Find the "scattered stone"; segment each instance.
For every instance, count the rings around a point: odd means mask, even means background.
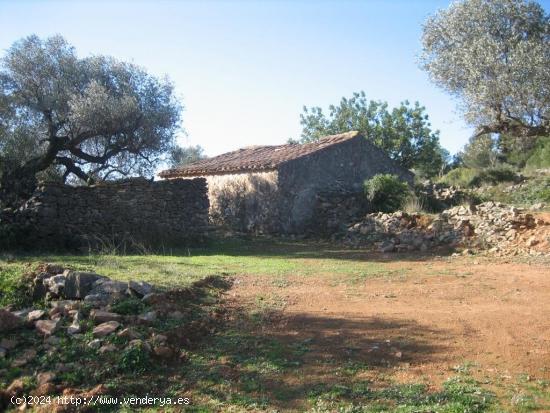
[[[53,335],[46,338],[45,343],[51,346],[56,346],[60,344],[61,340],[60,338]]]
[[[66,280],[65,276],[61,274],[60,274],[48,278],[43,280],[43,284],[47,287],[49,292],[54,294],[55,295],[60,296],[64,288]]]
[[[168,314],[168,318],[170,318],[176,320],[183,320],[185,316],[181,311],[173,311]]]
[[[7,332],[22,327],[24,323],[22,318],[14,314],[9,311],[2,309],[0,309],[0,332]]]
[[[111,344],[106,344],[100,347],[98,351],[100,353],[102,353],[113,352],[117,350],[117,348],[115,345]]]
[[[15,348],[17,344],[18,343],[14,340],[5,338],[2,338],[0,341],[0,347],[1,347],[7,350],[11,350]]]
[[[88,343],[88,347],[92,349],[98,349],[101,347],[102,341],[103,340],[98,339],[94,339]]]
[[[151,352],[151,346],[146,342],[140,339],[134,339],[129,342],[127,348],[134,348],[136,347],[141,348],[148,352]]]
[[[96,274],[97,273],[85,272],[69,271],[66,276],[66,280],[65,284],[64,293],[65,298],[72,299],[83,299],[92,289],[95,282],[100,279],[105,279],[106,277]]]
[[[116,321],[109,321],[96,326],[93,330],[93,336],[96,337],[104,337],[114,332],[120,327],[120,323]]]
[[[133,329],[129,327],[127,328],[126,328],[117,333],[117,336],[131,340],[138,339],[140,338],[140,335]]]
[[[34,349],[27,349],[18,357],[12,362],[12,366],[15,367],[21,367],[27,364],[32,361],[36,357],[37,353]]]
[[[38,385],[40,385],[52,382],[55,380],[56,376],[57,375],[53,372],[49,371],[48,372],[44,372],[38,373],[36,380]]]
[[[383,242],[379,247],[379,251],[383,253],[393,252],[395,249],[395,245],[393,242],[389,242]]]
[[[95,309],[90,312],[90,318],[95,322],[98,324],[103,323],[109,321],[119,321],[123,318],[119,314],[111,312],[100,310],[95,310]]]
[[[35,322],[35,326],[38,332],[43,335],[46,336],[50,336],[55,333],[59,325],[59,320],[39,320]]]
[[[153,352],[157,357],[164,358],[170,358],[174,356],[174,352],[170,347],[164,346],[157,346],[153,348]]]
[[[153,286],[150,284],[146,282],[140,281],[129,281],[128,283],[128,287],[130,291],[134,293],[139,297],[143,297],[153,292]]]
[[[35,310],[30,312],[29,312],[27,316],[27,321],[32,322],[36,321],[42,318],[46,313],[44,310]]]
[[[144,314],[142,314],[138,316],[138,320],[139,322],[147,324],[156,321],[157,317],[157,313],[155,311],[151,311]]]
[[[530,208],[530,210],[535,211],[540,210],[545,208],[545,204],[543,203],[534,203]]]
[[[48,396],[57,392],[57,386],[54,384],[50,382],[45,382],[47,383],[40,384],[36,389],[31,392],[31,396],[38,397]]]
[[[23,393],[25,389],[25,384],[23,379],[21,378],[15,380],[10,384],[6,390],[6,393],[10,396],[17,396]]]

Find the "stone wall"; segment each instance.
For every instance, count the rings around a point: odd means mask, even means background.
[[[45,184],[40,186],[29,201],[17,211],[3,211],[0,220],[0,231],[3,235],[5,247],[74,248],[159,248],[166,246],[179,246],[202,240],[206,235],[208,228],[208,210],[209,204],[205,179],[177,180],[151,182],[141,177],[112,183],[107,183],[86,187],[74,187],[57,184]]]
[[[258,233],[267,233],[276,232],[278,220],[278,188],[276,171],[263,172],[216,175],[206,177],[208,185],[208,191],[210,203],[210,220],[213,225],[239,232]]]
[[[376,174],[387,173],[396,175],[409,184],[413,183],[414,175],[391,159],[381,150],[370,143],[364,137],[358,136],[357,138],[332,146],[303,158],[297,159],[286,163],[280,166],[278,171],[280,194],[281,199],[280,206],[281,228],[283,232],[298,233],[305,231],[317,220],[314,214],[317,201],[317,195],[321,193],[359,193],[363,191],[363,182]]]

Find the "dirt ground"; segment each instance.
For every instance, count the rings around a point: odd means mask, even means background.
[[[278,283],[267,277],[239,276],[229,294],[237,301],[258,305],[258,298],[271,305],[273,316],[262,332],[284,340],[309,342],[311,350],[307,356],[310,361],[302,377],[326,379],[331,377],[330,367],[318,360],[350,358],[376,366],[381,371],[399,381],[422,381],[435,387],[463,365],[473,366],[478,376],[497,377],[506,381],[520,374],[541,379],[550,379],[550,267],[546,264],[524,264],[472,257],[430,259],[426,261],[404,260],[387,263],[388,275],[351,281],[342,278],[290,276]]]

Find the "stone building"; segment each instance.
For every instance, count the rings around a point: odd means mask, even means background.
[[[358,131],[341,134],[325,137],[314,143],[248,147],[180,167],[163,171],[158,175],[162,178],[170,179],[203,177],[207,179],[210,207],[210,219],[212,223],[239,231],[261,233],[301,233],[315,221],[315,213],[320,194],[361,193],[364,180],[380,173],[394,174],[409,182],[413,181],[413,174],[388,157],[384,152],[369,142]]]

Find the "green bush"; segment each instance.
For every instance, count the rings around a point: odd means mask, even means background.
[[[409,195],[409,189],[407,183],[400,180],[397,176],[388,174],[379,174],[364,182],[364,190],[373,210],[384,212],[392,212],[401,208]]]
[[[474,169],[462,167],[460,167],[450,171],[439,179],[439,182],[448,185],[456,186],[460,187],[465,188],[470,186],[471,182],[477,175],[478,171]]]
[[[136,315],[144,312],[146,307],[142,300],[133,297],[131,298],[126,298],[118,301],[112,305],[112,311],[119,314],[124,315]]]
[[[516,172],[511,168],[507,166],[498,166],[479,170],[470,168],[461,167],[450,171],[439,179],[439,182],[448,185],[452,185],[464,188],[478,187],[484,184],[491,185],[495,185],[502,182],[517,182],[520,178]]]
[[[529,170],[538,169],[550,168],[550,137],[545,137],[539,139],[535,148],[532,154],[527,161],[525,169]]]
[[[482,170],[477,173],[470,182],[470,186],[478,187],[484,184],[493,185],[504,182],[519,182],[519,177],[516,172],[512,169],[508,167],[504,166],[499,166],[501,167],[487,168]]]

